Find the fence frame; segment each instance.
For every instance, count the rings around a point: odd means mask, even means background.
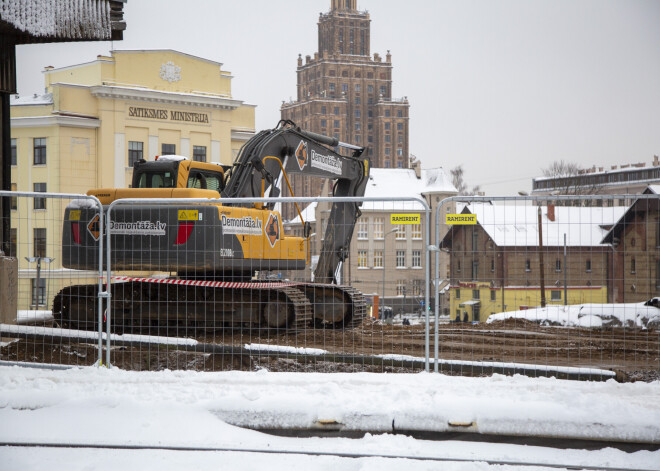
[[[424,248],[425,254],[425,353],[425,371],[430,372],[430,332],[429,305],[430,295],[429,291],[430,273],[430,243],[431,211],[425,199],[413,197],[318,197],[275,197],[253,198],[218,198],[214,199],[206,198],[128,198],[115,200],[108,206],[106,218],[106,229],[105,233],[107,237],[106,252],[107,289],[102,296],[107,299],[106,317],[107,321],[107,332],[106,365],[111,365],[111,335],[110,331],[111,319],[111,261],[112,249],[110,231],[112,209],[120,205],[139,204],[161,205],[184,204],[224,204],[229,203],[233,204],[278,203],[302,203],[325,202],[333,203],[368,202],[412,202],[419,203],[424,210],[426,224]]]
[[[632,200],[631,205],[638,200],[645,200],[660,199],[660,195],[656,194],[613,194],[611,195],[531,195],[509,196],[456,196],[443,199],[436,208],[435,218],[436,238],[435,243],[430,250],[435,252],[435,276],[433,281],[435,294],[435,325],[438,326],[439,316],[439,288],[438,283],[439,279],[440,235],[440,212],[446,205],[452,202],[465,203],[491,203],[500,201],[503,202],[523,202],[536,203],[540,208],[540,203],[545,202],[572,201],[601,201],[621,199]],[[436,328],[434,334],[434,372],[438,373],[439,363],[439,329]],[[627,205],[623,207],[631,207]]]
[[[97,306],[98,324],[98,359],[97,361],[99,366],[103,365],[102,360],[102,331],[103,317],[102,300],[107,296],[103,289],[103,259],[104,237],[104,227],[105,229],[104,219],[103,206],[98,198],[89,195],[70,193],[46,193],[38,192],[6,191],[0,191],[0,198],[5,197],[23,197],[51,199],[89,200],[93,202],[98,209],[99,217],[99,238],[98,279],[98,302]],[[64,212],[61,216],[62,225],[64,223]]]

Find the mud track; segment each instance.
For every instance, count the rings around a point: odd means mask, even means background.
[[[620,379],[630,381],[647,381],[660,379],[660,331],[624,328],[593,329],[545,327],[523,320],[508,320],[503,322],[476,325],[457,323],[439,324],[439,359],[471,362],[509,362],[529,364],[607,369],[617,371]],[[242,347],[246,345],[287,346],[305,349],[318,349],[337,354],[374,355],[390,354],[425,357],[425,331],[423,325],[390,325],[368,319],[358,327],[350,330],[310,329],[293,332],[283,332],[231,329],[197,334],[196,339],[203,343]],[[188,369],[206,371],[235,370],[252,370],[263,367],[273,371],[314,371],[318,372],[347,371],[373,371],[404,372],[419,371],[419,368],[379,365],[322,362],[285,358],[275,353],[264,356],[179,351],[175,347],[154,346],[147,347],[115,347],[112,352],[112,365],[133,370]],[[26,361],[76,365],[92,365],[98,356],[95,344],[70,343],[67,339],[53,339],[49,341],[20,339],[0,347],[0,360]],[[457,374],[479,375],[473,368],[467,367]],[[431,358],[435,348],[433,341],[435,333],[431,331]]]

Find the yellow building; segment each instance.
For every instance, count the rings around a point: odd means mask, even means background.
[[[176,154],[202,161],[230,164],[242,145],[254,134],[255,107],[233,98],[231,91],[232,76],[220,63],[170,50],[150,51],[113,51],[110,56],[98,56],[95,61],[61,68],[45,67],[45,94],[26,97],[11,97],[12,188],[21,191],[45,191],[51,193],[86,193],[90,188],[109,187],[128,187],[131,181],[133,161],[140,159],[153,160],[156,155]],[[48,305],[60,286],[70,284],[71,278],[90,275],[61,269],[61,220],[66,202],[19,199],[12,206],[11,255],[19,257],[19,310]],[[35,262],[28,262],[25,257],[54,257],[52,263],[42,264],[39,299],[37,304]]]
[[[491,314],[508,311],[522,310],[541,306],[541,292],[539,286],[515,286],[495,287],[486,282],[461,282],[457,285],[452,285],[449,290],[451,298],[450,304],[451,320],[456,320],[474,322],[485,322]],[[607,303],[607,288],[603,286],[568,286],[566,292],[568,305],[590,303]],[[564,291],[563,286],[553,286],[545,286],[545,293],[546,305],[564,305]]]

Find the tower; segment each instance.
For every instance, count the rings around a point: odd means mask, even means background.
[[[299,55],[297,65],[297,96],[295,101],[284,102],[281,107],[281,118],[293,121],[303,129],[337,138],[341,141],[367,147],[366,153],[371,159],[373,167],[392,167],[407,168],[409,161],[409,104],[406,98],[392,99],[392,57],[389,50],[384,59],[377,53],[371,54],[370,45],[370,16],[368,12],[357,10],[356,0],[331,0],[330,12],[320,14],[318,24],[318,50],[313,56],[307,55],[304,59]],[[322,185],[296,175],[292,180],[295,196],[315,196]]]

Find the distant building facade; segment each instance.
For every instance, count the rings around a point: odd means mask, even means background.
[[[660,184],[660,160],[659,156],[654,156],[653,162],[649,165],[642,163],[615,165],[607,169],[595,166],[581,171],[577,175],[557,177],[540,177],[533,179],[532,188],[532,195],[561,195],[565,194],[582,195],[587,194],[614,195],[641,194],[649,185]],[[596,200],[592,204],[596,206],[602,205],[629,206],[633,201],[629,198],[620,198],[622,199]]]
[[[612,248],[602,239],[626,209],[621,207],[608,208],[541,207],[542,250],[539,241],[538,206],[480,205],[473,204],[464,208],[463,213],[477,214],[477,225],[453,225],[442,240],[441,248],[450,252],[450,288],[446,293],[450,298],[451,319],[484,322],[490,314],[539,306],[541,302],[541,265],[543,268],[543,285],[547,304],[569,304],[614,302],[613,285],[617,272],[613,264]],[[564,234],[566,234],[566,256],[564,256]]]
[[[216,62],[171,50],[152,51],[115,51],[109,56],[99,56],[92,62],[44,71],[46,94],[23,97],[13,96],[11,102],[11,190],[59,193],[86,193],[89,189],[108,187],[127,188],[132,182],[133,162],[139,159],[153,160],[156,155],[177,154],[202,161],[230,164],[244,142],[254,135],[254,107],[232,97],[231,88],[232,75]],[[24,309],[50,304],[41,293],[56,294],[59,281],[54,279],[74,276],[73,272],[61,270],[61,220],[64,208],[54,204],[22,199],[22,205],[12,203],[12,221],[10,235],[11,255],[19,257],[19,308]],[[35,288],[35,265],[24,261],[28,257],[54,257],[56,261],[42,268],[39,289]],[[28,294],[31,279],[33,294]]]
[[[318,52],[303,59],[299,55],[297,71],[297,97],[295,101],[284,103],[281,108],[281,118],[293,121],[303,129],[336,138],[343,142],[367,147],[367,156],[371,159],[373,167],[386,168],[409,168],[409,104],[407,98],[397,99],[392,98],[392,62],[389,50],[384,59],[377,52],[371,57],[370,46],[370,13],[356,10],[356,0],[332,0],[330,12],[320,15],[318,26]],[[298,196],[317,196],[321,186],[318,180],[297,175],[293,177],[293,192]]]
[[[614,258],[612,262],[617,274],[614,279],[613,287],[615,302],[628,303],[646,301],[653,297],[660,296],[660,185],[651,185],[642,193],[652,195],[658,195],[658,198],[635,200],[604,238],[603,242],[610,244],[613,248]]]

